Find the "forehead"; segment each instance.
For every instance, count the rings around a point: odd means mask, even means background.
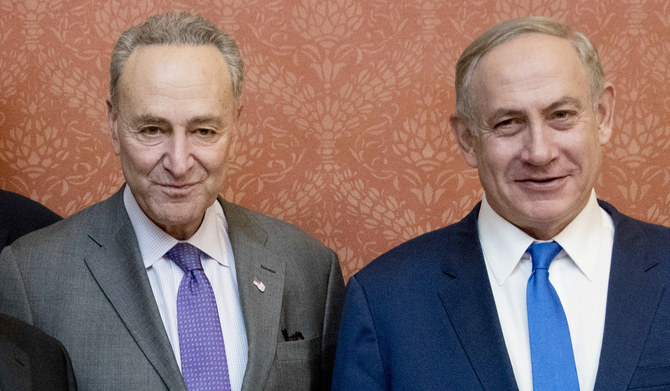
[[[176,99],[199,96],[217,97],[222,100],[232,95],[232,89],[230,75],[222,55],[213,45],[186,46],[176,45],[145,45],[136,48],[125,63],[120,79],[120,97],[133,100],[148,95],[154,95],[167,96]]]
[[[473,75],[472,87],[477,104],[497,102],[501,104],[516,104],[532,102],[551,104],[553,100],[568,96],[578,100],[587,99],[590,93],[588,74],[577,53],[568,40],[548,35],[534,33],[522,35],[496,47],[482,57]]]

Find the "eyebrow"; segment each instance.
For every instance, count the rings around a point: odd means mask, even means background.
[[[524,115],[522,110],[510,109],[504,108],[500,108],[502,109],[497,109],[494,113],[485,120],[487,122],[494,122],[501,118],[509,116],[511,117],[514,116]]]
[[[550,112],[564,106],[569,105],[574,106],[577,110],[581,111],[583,109],[583,105],[579,99],[569,96],[563,96],[558,100],[549,105],[548,107],[542,110],[543,113]],[[500,108],[491,115],[488,120],[496,120],[502,117],[523,115],[525,111],[516,109]]]
[[[188,122],[190,125],[211,124],[217,127],[221,127],[222,125],[222,119],[216,116],[198,116],[189,120]]]
[[[552,111],[558,108],[563,106],[570,105],[574,106],[578,110],[580,111],[584,108],[580,100],[576,98],[568,96],[565,96],[548,106],[544,111],[545,112]]]
[[[165,124],[169,123],[165,119],[151,115],[145,114],[130,119],[129,123],[133,125],[150,123],[159,124]]]
[[[143,124],[150,123],[162,125],[170,125],[169,121],[161,117],[159,117],[149,114],[143,114],[131,120],[132,124]],[[212,124],[215,126],[219,127],[222,125],[222,121],[219,117],[215,116],[197,116],[188,120],[188,125],[193,125]]]

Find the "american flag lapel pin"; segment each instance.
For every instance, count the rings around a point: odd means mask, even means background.
[[[258,278],[254,278],[253,285],[255,285],[260,292],[263,293],[265,290],[265,284],[257,279]]]

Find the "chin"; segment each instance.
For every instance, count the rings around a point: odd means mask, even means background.
[[[529,226],[534,226],[541,229],[548,229],[551,227],[562,226],[567,221],[571,221],[573,217],[571,211],[564,208],[555,208],[545,207],[538,210],[530,211],[526,211],[525,216],[526,221],[529,222]]]

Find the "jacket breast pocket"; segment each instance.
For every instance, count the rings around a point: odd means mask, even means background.
[[[306,340],[279,342],[277,345],[276,357],[278,361],[285,361],[306,360],[319,357],[321,348],[319,338],[317,337]]]
[[[266,389],[309,390],[316,390],[319,385],[319,378],[321,370],[321,343],[320,338],[316,337],[306,340],[282,342],[278,342],[276,350],[275,360],[272,367]]]

